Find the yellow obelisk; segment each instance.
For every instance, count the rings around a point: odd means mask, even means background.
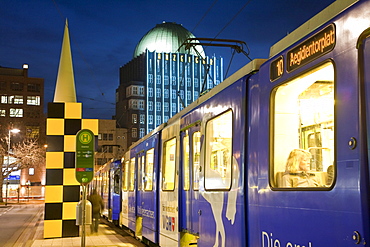
[[[54,97],[54,102],[76,102],[76,95],[73,70],[72,59],[70,44],[69,32],[68,25],[68,21],[66,20],[63,40],[58,72]]]

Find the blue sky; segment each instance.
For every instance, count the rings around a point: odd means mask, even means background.
[[[65,20],[68,19],[77,96],[77,101],[83,103],[83,118],[111,119],[115,112],[115,91],[119,84],[119,68],[131,60],[137,43],[151,29],[163,21],[180,23],[198,38],[213,38],[241,40],[248,44],[251,58],[268,58],[269,48],[275,43],[333,2],[334,0],[206,0],[199,1],[189,0],[174,0],[73,0],[3,0],[0,9],[0,66],[20,69],[25,62],[29,65],[29,77],[45,78],[45,104],[53,100]],[[206,54],[224,57],[225,72],[230,60],[232,51],[228,48],[206,48]],[[231,64],[229,75],[250,61],[242,54],[236,54]]]

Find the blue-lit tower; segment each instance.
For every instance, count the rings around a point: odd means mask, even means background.
[[[196,37],[181,25],[175,23],[165,22],[158,25],[145,34],[136,47],[134,54],[134,58],[129,62],[120,68],[120,84],[116,92],[116,114],[117,126],[129,129],[127,144],[130,145],[161,124],[167,121],[178,112],[198,98],[202,93],[223,81],[223,60],[214,56],[210,57],[206,56],[203,49],[200,45],[188,50],[181,46],[186,39]]]

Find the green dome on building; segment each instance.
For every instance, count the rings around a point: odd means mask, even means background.
[[[183,43],[186,39],[191,38],[196,38],[193,34],[181,25],[173,22],[164,22],[161,24],[157,24],[154,28],[150,30],[142,37],[140,41],[136,47],[134,54],[134,58],[146,51],[146,49],[152,52],[154,51],[159,52],[173,53],[177,52],[195,55],[197,56],[197,54],[193,48],[189,50],[185,50],[184,45],[178,52],[178,49]],[[195,46],[196,50],[204,57],[205,56],[204,51],[202,46]]]

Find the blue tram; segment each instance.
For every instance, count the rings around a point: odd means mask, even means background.
[[[102,197],[104,208],[101,215],[118,226],[119,220],[121,209],[121,177],[122,173],[121,168],[121,160],[112,160],[102,166],[96,173],[90,187],[95,188],[100,196]]]
[[[122,200],[120,224],[128,228],[139,238],[150,245],[165,246],[212,246],[223,247],[234,246],[289,247],[346,246],[370,245],[370,172],[369,168],[370,96],[370,0],[344,0],[335,2],[272,47],[268,60],[256,59],[247,65],[142,139],[131,146],[124,159],[122,166]]]

